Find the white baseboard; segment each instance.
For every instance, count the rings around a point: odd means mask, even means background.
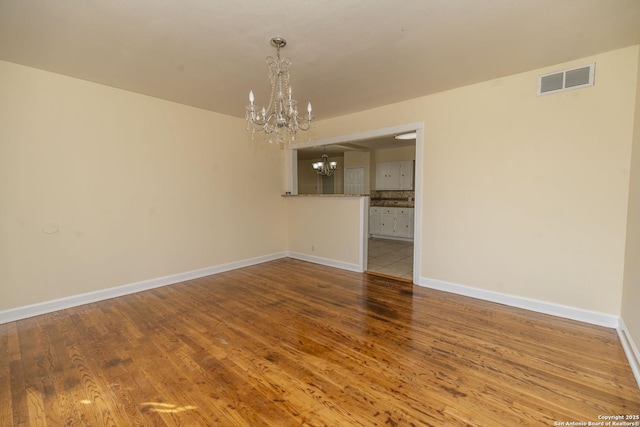
[[[619,317],[614,315],[586,310],[568,306],[505,294],[447,282],[434,279],[424,278],[420,278],[419,285],[435,289],[511,306],[542,313],[579,321],[591,324],[613,328],[618,328],[619,322]]]
[[[323,265],[360,273],[364,271],[362,266],[352,263],[348,263],[336,260],[324,258],[296,252],[288,252],[287,256],[292,258],[310,262]]]
[[[623,319],[620,317],[619,326],[617,330],[622,345],[630,365],[638,386],[640,387],[640,352],[637,345],[633,340],[629,331]]]
[[[177,283],[261,263],[286,257],[287,253],[281,252],[205,268],[124,285],[81,294],[35,304],[0,311],[0,324],[48,313],[84,304],[95,302]]]

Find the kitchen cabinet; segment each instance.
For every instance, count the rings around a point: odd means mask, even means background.
[[[408,161],[392,162],[384,162],[376,163],[376,190],[413,190],[414,174],[413,160]]]
[[[413,239],[414,235],[413,223],[414,223],[414,208],[388,207],[370,207],[369,218],[369,233],[371,236],[388,238]]]
[[[395,208],[384,208],[382,218],[382,230],[381,235],[391,236],[395,236]]]
[[[413,208],[396,208],[395,217],[395,227],[394,229],[396,237],[413,238],[414,235],[413,230],[414,219]]]
[[[396,190],[400,188],[400,162],[383,162],[376,164],[376,190]]]
[[[371,234],[378,235],[382,234],[382,217],[383,207],[370,207],[369,224],[369,233]]]
[[[400,190],[414,190],[414,161],[410,161],[404,161],[400,162]]]

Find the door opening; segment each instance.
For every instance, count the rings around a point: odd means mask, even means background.
[[[416,122],[386,128],[298,143],[293,147],[287,147],[286,193],[297,195],[301,173],[300,168],[306,171],[305,161],[316,156],[318,152],[331,151],[337,156],[343,155],[345,164],[339,177],[334,179],[334,193],[343,192],[347,195],[370,195],[361,211],[358,227],[360,231],[360,243],[358,251],[358,271],[376,271],[374,258],[383,251],[387,253],[410,253],[405,259],[388,261],[387,266],[398,267],[411,265],[411,269],[401,274],[418,285],[420,276],[421,211],[423,133],[424,123]],[[388,179],[385,185],[379,188],[374,185],[376,174],[376,163],[410,163],[413,167],[411,179],[413,185],[411,189],[404,188],[405,178],[400,179],[400,187],[396,187],[397,179]],[[384,236],[371,232],[369,222],[372,218],[369,207],[407,208],[402,212],[395,212],[393,228],[386,222]],[[412,146],[410,158],[400,158],[397,153],[377,157],[378,150],[408,146],[402,142],[408,142]],[[416,131],[415,141],[398,141],[394,136]],[[374,245],[378,243],[386,244],[387,248],[378,251]],[[364,166],[364,184],[360,190],[362,171],[356,170]],[[386,165],[390,171],[395,171],[399,165]],[[404,245],[407,249],[389,248],[393,243],[397,246]],[[324,193],[322,183],[318,183],[318,194]],[[410,203],[401,204],[392,202],[403,200]],[[399,277],[397,268],[391,275]],[[396,190],[395,194],[384,193]],[[381,199],[387,199],[386,203],[381,203]],[[371,227],[376,227],[374,220]]]
[[[415,181],[414,164],[416,157],[416,144],[400,148],[390,148],[376,151],[374,156],[375,182],[370,193],[367,263],[367,272],[414,282],[414,255],[416,251],[414,246],[415,226]]]

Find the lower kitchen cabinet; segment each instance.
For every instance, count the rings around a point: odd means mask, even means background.
[[[414,235],[414,209],[401,207],[370,207],[369,218],[369,234],[374,237],[398,238],[407,239],[413,239]]]
[[[382,217],[383,207],[370,207],[369,214],[369,235],[382,235]]]

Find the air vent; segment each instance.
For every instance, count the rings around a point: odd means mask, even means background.
[[[594,84],[594,78],[595,64],[591,64],[589,65],[572,69],[539,76],[538,80],[537,93],[539,95],[554,93],[574,89],[591,86]]]

